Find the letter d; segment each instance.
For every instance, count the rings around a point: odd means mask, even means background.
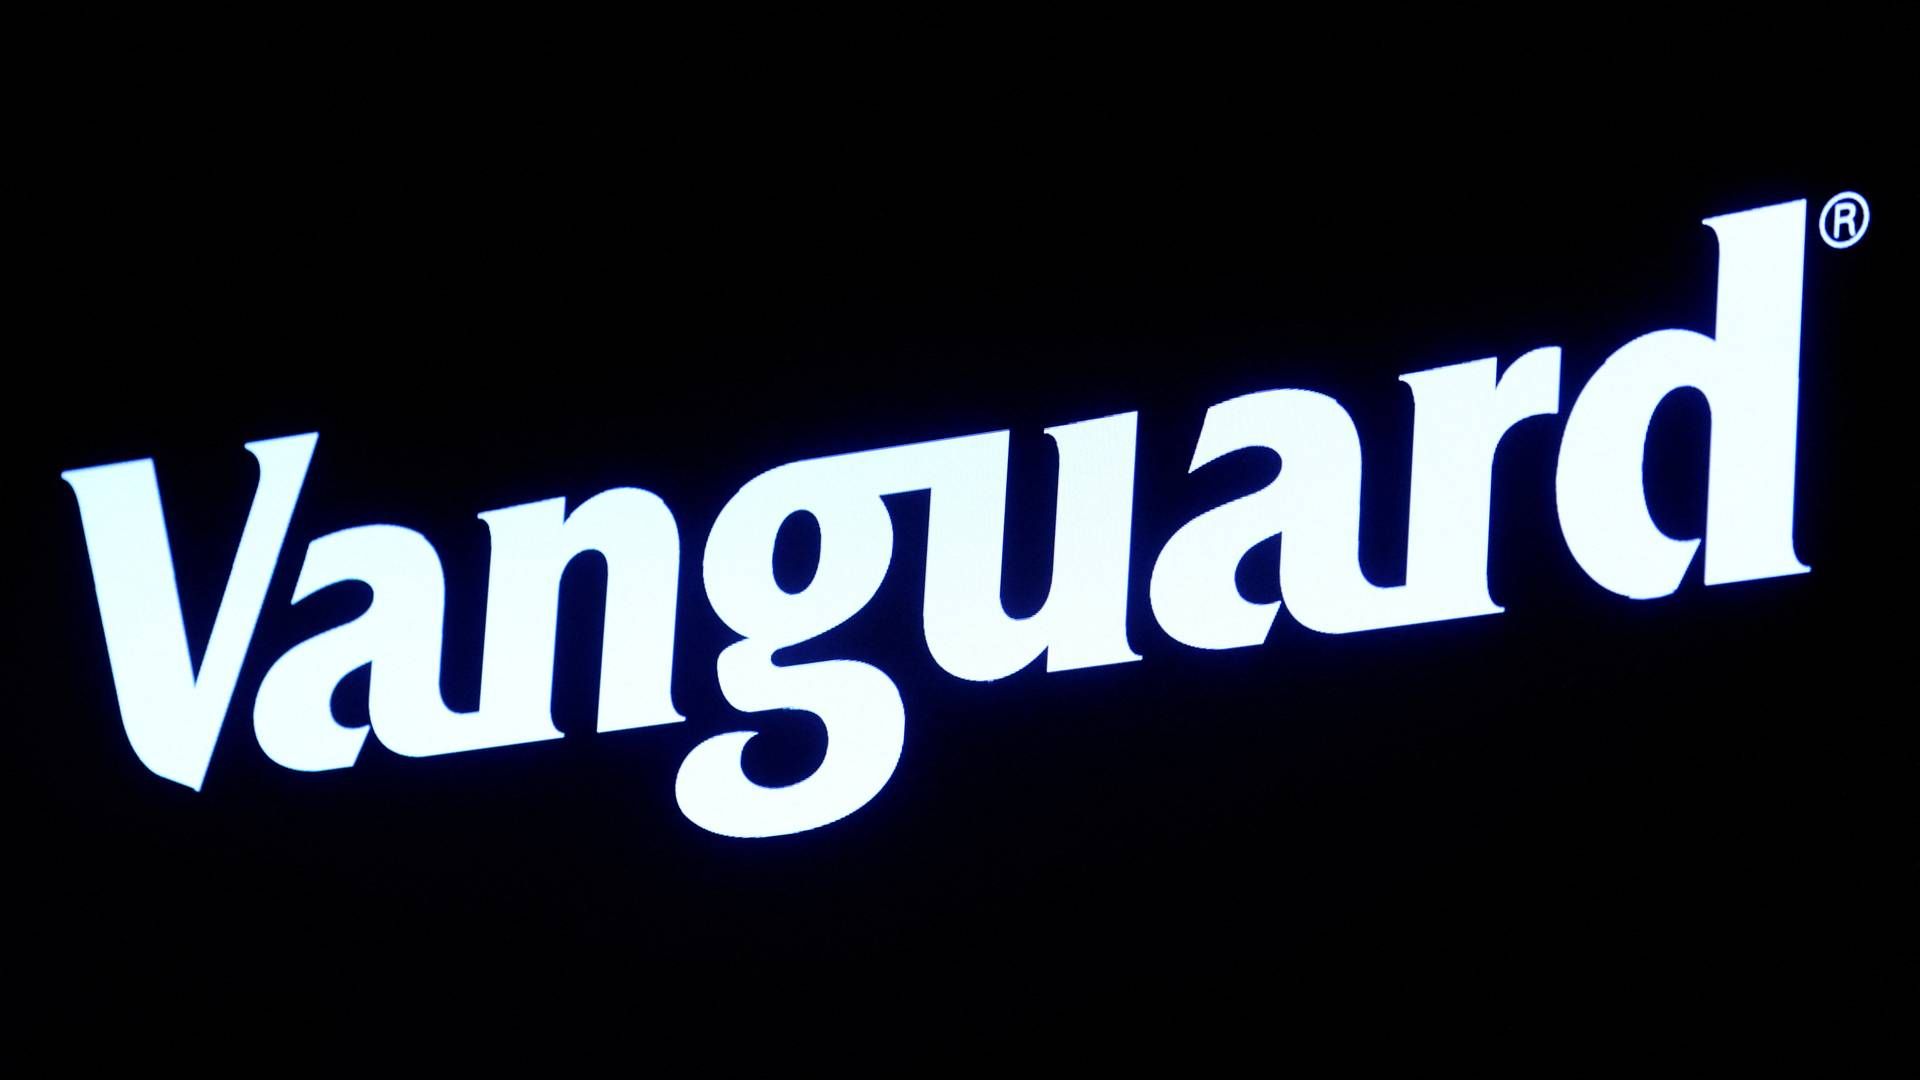
[[[1592,376],[1569,414],[1560,451],[1556,481],[1559,518],[1570,550],[1583,569],[1601,585],[1621,595],[1643,600],[1669,594],[1677,588],[1702,540],[1669,538],[1654,524],[1646,503],[1643,475],[1646,435],[1655,409],[1672,391],[1691,386],[1706,396],[1711,414],[1705,581],[1710,585],[1806,573],[1792,546],[1806,203],[1802,200],[1706,219],[1720,241],[1715,337],[1675,329],[1651,332],[1620,347]]]

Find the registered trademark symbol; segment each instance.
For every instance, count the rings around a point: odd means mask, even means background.
[[[1822,210],[1819,222],[1822,238],[1831,248],[1845,249],[1857,243],[1867,231],[1870,218],[1869,206],[1865,198],[1856,192],[1844,191],[1829,199]]]

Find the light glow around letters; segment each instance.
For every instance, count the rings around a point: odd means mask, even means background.
[[[775,653],[833,631],[873,601],[894,562],[891,494],[930,492],[922,630],[932,660],[956,679],[997,681],[1044,659],[1047,672],[1140,661],[1127,632],[1138,414],[1123,413],[1047,428],[1059,451],[1053,566],[1046,603],[1032,617],[1009,617],[1002,604],[1010,432],[993,431],[793,462],[753,477],[722,508],[706,541],[700,579],[714,612],[739,637],[715,661],[721,695],[744,715],[795,709],[818,716],[829,736],[822,763],[801,782],[769,788],[746,777],[741,756],[755,731],[720,731],[693,746],[676,774],[676,800],[690,822],[728,837],[773,837],[821,827],[865,807],[890,781],[906,744],[906,705],[891,675],[855,657],[775,664]],[[428,756],[558,739],[551,711],[560,581],[572,559],[597,551],[609,566],[596,731],[606,733],[682,722],[670,691],[681,553],[675,516],[656,494],[626,486],[599,493],[572,510],[556,497],[482,513],[492,543],[478,710],[453,712],[439,693],[446,585],[438,553],[426,535],[394,524],[342,529],[308,543],[290,603],[340,582],[364,581],[374,598],[362,616],[296,644],[267,669],[254,703],[254,734],[270,760],[303,772],[344,768],[358,761],[369,733],[396,754]],[[1147,594],[1154,618],[1174,641],[1205,650],[1262,645],[1283,607],[1307,629],[1338,633],[1497,614],[1488,568],[1492,467],[1503,438],[1519,422],[1560,413],[1562,350],[1543,346],[1506,366],[1489,357],[1402,375],[1415,400],[1405,585],[1375,586],[1358,566],[1362,447],[1350,414],[1332,397],[1305,389],[1272,389],[1225,400],[1208,409],[1189,471],[1249,447],[1279,455],[1281,472],[1266,488],[1203,512],[1181,526],[1152,560]],[[1704,542],[1706,585],[1806,573],[1792,540],[1806,205],[1798,201],[1706,219],[1721,246],[1714,336],[1670,328],[1636,337],[1605,360],[1567,411],[1555,473],[1557,515],[1573,558],[1601,587],[1637,600],[1673,593]],[[192,667],[154,462],[150,458],[71,471],[123,724],[136,755],[157,776],[200,789],[281,554],[318,437],[307,434],[246,444],[261,472],[201,666]],[[1684,386],[1704,394],[1712,414],[1705,537],[1670,538],[1651,521],[1642,480],[1648,424],[1660,401]],[[781,524],[804,511],[820,525],[819,564],[806,588],[788,594],[772,574]],[[1281,534],[1280,602],[1252,603],[1239,594],[1234,571],[1249,547]],[[369,729],[343,726],[332,716],[331,697],[341,678],[370,664]]]

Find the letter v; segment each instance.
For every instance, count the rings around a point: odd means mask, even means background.
[[[61,474],[76,493],[123,724],[135,754],[154,774],[200,790],[268,589],[317,440],[316,433],[246,443],[260,465],[260,477],[199,672],[192,671],[178,587],[152,458],[66,471]]]

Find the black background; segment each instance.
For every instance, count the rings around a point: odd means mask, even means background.
[[[17,409],[8,488],[23,546],[10,756],[16,791],[13,966],[58,1008],[105,987],[138,987],[147,1010],[187,1009],[176,989],[237,989],[263,1015],[296,989],[338,1004],[406,986],[427,1011],[453,986],[485,995],[642,1002],[694,987],[719,1010],[815,1005],[810,989],[854,980],[938,1018],[957,999],[1259,1001],[1280,992],[1437,986],[1436,1003],[1499,989],[1524,998],[1773,1008],[1814,999],[1872,1010],[1893,945],[1883,905],[1894,865],[1896,732],[1907,722],[1887,666],[1905,634],[1892,532],[1911,483],[1890,479],[1887,370],[1910,352],[1894,290],[1908,228],[1881,153],[1795,124],[1716,130],[1704,105],[1695,131],[1666,142],[1532,143],[1524,126],[1482,143],[1350,129],[1334,144],[1273,128],[1238,140],[1070,145],[1043,132],[1001,144],[849,143],[807,129],[678,140],[526,126],[524,140],[437,122],[303,138],[181,132],[139,116],[77,193],[104,224],[77,240],[64,325]],[[969,684],[938,671],[917,631],[925,496],[891,498],[899,545],[885,587],[868,610],[794,657],[849,656],[878,664],[901,686],[909,724],[900,769],[872,804],[826,829],[760,842],[709,836],[679,815],[671,782],[686,751],[711,733],[756,728],[748,765],[764,783],[806,776],[824,744],[810,716],[735,714],[717,694],[713,658],[733,638],[704,602],[698,560],[717,509],[760,470],[801,458],[1000,428],[1014,431],[1006,602],[1018,614],[1038,606],[1050,571],[1054,457],[1044,425],[1140,410],[1130,665]],[[449,578],[444,693],[456,709],[476,704],[487,546],[479,511],[628,484],[658,492],[676,512],[684,545],[674,688],[685,725],[594,735],[602,566],[582,558],[564,583],[553,743],[415,761],[369,742],[353,770],[300,775],[267,762],[250,736],[251,701],[263,673],[287,647],[364,609],[355,585],[288,605],[304,544],[333,529],[384,521],[424,531]],[[1704,588],[1698,561],[1673,597],[1631,602],[1587,580],[1564,546],[1553,509],[1553,464],[1566,407],[1605,356],[1641,332],[1711,326],[1717,247],[1701,218],[1772,203],[1852,188],[1874,202],[1872,232],[1847,252],[1807,239],[1797,546],[1808,576]],[[1411,405],[1401,373],[1562,345],[1562,412],[1515,428],[1495,464],[1491,584],[1505,615],[1352,635],[1319,636],[1281,615],[1265,647],[1207,654],[1167,639],[1145,601],[1152,556],[1191,514],[1267,482],[1277,464],[1248,453],[1186,475],[1205,407],[1250,390],[1300,386],[1334,394],[1354,415],[1366,451],[1362,563],[1378,584],[1402,575]],[[149,775],[121,733],[76,510],[62,468],[156,458],[195,659],[210,627],[255,479],[243,441],[311,430],[321,441],[202,793]],[[1700,535],[1708,413],[1683,392],[1656,415],[1647,481],[1657,520],[1674,536]],[[1247,596],[1276,599],[1271,543],[1241,566]],[[365,719],[364,671],[335,695],[340,716]]]

